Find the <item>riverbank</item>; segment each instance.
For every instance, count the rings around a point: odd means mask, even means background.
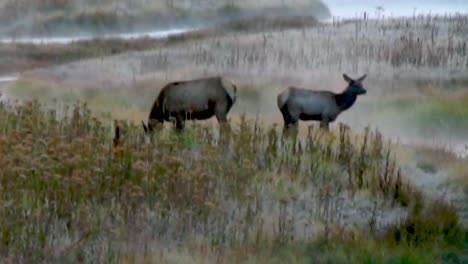
[[[97,36],[45,37],[0,38],[0,57],[4,58],[0,62],[0,75],[13,74],[37,68],[42,68],[88,58],[103,57],[128,52],[155,49],[187,41],[224,35],[232,33],[246,33],[284,30],[317,26],[319,22],[312,16],[287,16],[277,17],[271,14],[264,16],[245,18],[224,23],[206,26],[201,28],[175,28],[167,30],[162,30],[125,33],[110,33]]]
[[[28,38],[17,40],[0,40],[0,56],[2,59],[0,62],[0,75],[15,76],[22,72],[38,68],[43,68],[89,58],[102,57],[127,52],[154,49],[179,42],[183,42],[193,39],[202,38],[208,35],[208,31],[203,31],[180,29],[169,31],[127,34],[106,36],[91,39],[83,38]]]

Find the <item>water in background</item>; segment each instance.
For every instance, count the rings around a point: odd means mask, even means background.
[[[423,14],[441,15],[458,13],[463,14],[468,14],[468,0],[391,0],[393,1],[384,0],[323,0],[330,10],[333,17],[338,18],[362,18],[365,11],[368,18],[375,18],[384,16],[387,17],[405,17]]]
[[[96,36],[88,36],[66,37],[44,37],[36,38],[32,37],[16,38],[6,38],[0,39],[0,43],[8,43],[47,44],[67,44],[73,42],[85,40],[90,40],[95,38],[106,39],[110,38],[133,39],[145,37],[156,38],[164,38],[184,33],[195,30],[194,28],[177,28],[175,29],[163,30],[144,32],[125,33],[113,34],[102,35]]]
[[[8,76],[0,76],[0,83],[5,82],[9,82],[14,81],[18,79],[18,76],[16,75],[10,75]]]

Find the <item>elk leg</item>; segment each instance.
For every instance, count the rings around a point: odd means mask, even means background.
[[[221,145],[224,145],[225,140],[227,139],[227,135],[229,134],[230,130],[230,126],[228,122],[227,121],[227,112],[226,110],[221,108],[222,107],[216,107],[215,110],[215,116],[219,124],[219,131],[221,143]]]
[[[226,130],[229,126],[229,123],[228,125],[226,115],[222,114],[220,115],[216,114],[216,117],[218,121],[220,128],[220,130],[221,132]]]
[[[214,110],[216,118],[220,124],[228,122],[227,121],[227,107],[226,105],[222,103],[217,103]]]
[[[298,127],[299,119],[300,114],[299,114],[295,112],[292,113],[286,112],[284,113],[283,114],[284,121],[285,123],[285,127],[288,129],[295,129],[295,131]]]
[[[280,110],[282,114],[284,122],[284,127],[283,132],[289,128],[291,124],[293,124],[295,121],[290,114],[286,106],[283,106]]]
[[[178,114],[176,117],[176,128],[177,130],[181,130],[185,127],[185,123],[184,116],[183,114]]]
[[[145,125],[143,121],[142,122],[144,130],[149,133],[152,132],[155,128],[158,129],[162,128],[164,120],[154,119],[150,119],[148,122],[147,126]]]
[[[148,128],[145,124],[144,121],[142,121],[142,125],[145,133],[148,133]]]
[[[297,134],[298,130],[298,120],[289,120],[289,122],[285,123],[283,131],[283,136],[290,137],[288,136],[293,135]]]
[[[217,120],[220,124],[228,122],[227,121],[227,116],[224,114],[217,114],[215,115],[217,119]]]
[[[327,131],[329,131],[329,119],[327,118],[323,118],[321,121],[320,127]]]
[[[283,130],[286,131],[293,129],[297,129],[298,126],[298,122],[296,121],[297,122],[293,122],[285,123],[284,128]]]
[[[291,130],[289,129],[297,130],[300,117],[300,111],[294,108],[292,109],[289,108],[285,105],[280,109],[283,116],[284,124],[284,130]]]

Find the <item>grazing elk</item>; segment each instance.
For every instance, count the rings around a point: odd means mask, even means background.
[[[153,131],[152,120],[162,124],[166,121],[169,121],[171,117],[176,119],[176,128],[180,130],[184,128],[185,124],[185,120],[202,120],[211,118],[214,114],[220,124],[227,122],[227,115],[236,100],[237,86],[221,77],[211,77],[184,81],[172,82],[163,87],[155,101],[150,112],[147,127],[142,121],[145,132]]]
[[[350,108],[355,102],[358,95],[366,94],[367,91],[363,87],[362,83],[366,76],[364,75],[356,80],[350,78],[347,74],[343,74],[343,78],[349,84],[343,92],[338,94],[328,91],[309,90],[300,88],[292,87],[288,88],[277,96],[277,104],[283,116],[284,122],[284,132],[292,127],[296,128],[299,120],[315,120],[321,122],[321,127],[328,131],[329,123],[333,122],[340,113]]]

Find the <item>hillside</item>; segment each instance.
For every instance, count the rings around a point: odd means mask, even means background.
[[[372,260],[379,263],[406,259],[427,261],[444,258],[447,253],[462,257],[466,232],[460,224],[452,207],[426,196],[407,182],[406,178],[393,158],[392,146],[383,142],[380,132],[366,129],[358,140],[344,124],[336,134],[326,134],[316,128],[310,128],[307,135],[285,141],[274,127],[266,126],[258,120],[242,119],[240,124],[220,130],[220,134],[210,126],[190,125],[181,133],[174,133],[170,130],[160,131],[149,138],[145,137],[140,126],[124,121],[115,123],[120,129],[120,137],[113,138],[112,127],[98,119],[85,105],[52,109],[34,102],[25,102],[22,106],[0,105],[0,180],[2,189],[0,213],[0,258],[14,262],[85,263],[194,263],[244,263],[287,262],[293,256],[300,263],[328,263],[332,261],[356,263]],[[410,257],[405,253],[410,247],[412,252]],[[192,261],[183,262],[184,255]]]
[[[257,1],[253,2],[245,0],[241,1],[189,1],[179,0],[157,1],[148,2],[143,0],[134,1],[120,0],[91,1],[83,0],[45,0],[41,1],[23,0],[19,1],[7,0],[0,7],[0,36],[14,37],[29,36],[66,36],[89,35],[119,32],[129,32],[166,29],[175,27],[180,28],[187,28],[210,26],[219,24],[253,20],[258,21],[262,18],[267,17],[278,19],[288,17],[307,17],[311,19],[321,19],[329,16],[329,11],[323,3],[317,0],[271,1]]]

